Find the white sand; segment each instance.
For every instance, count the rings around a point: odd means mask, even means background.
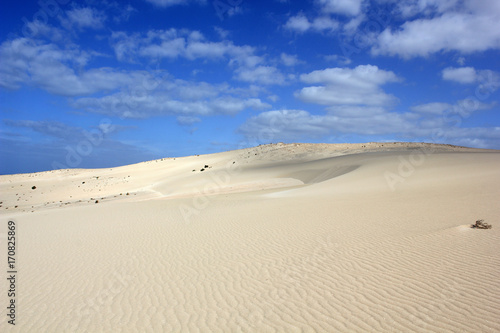
[[[6,241],[1,238],[0,331],[27,332],[313,332],[500,332],[500,152],[423,144],[371,143],[347,145],[277,144],[216,154],[154,161],[112,169],[55,171],[33,174],[0,176],[1,232],[5,234],[8,219],[17,223],[17,290],[16,327],[7,324]],[[489,231],[469,228],[478,218],[494,226]]]

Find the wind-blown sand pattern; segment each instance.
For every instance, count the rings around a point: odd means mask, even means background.
[[[17,221],[18,301],[16,327],[7,324],[7,317],[2,313],[0,326],[18,332],[427,332],[500,332],[500,152],[442,145],[398,143],[369,143],[347,145],[275,144],[217,154],[165,159],[110,169],[82,170],[63,170],[32,174],[0,176],[2,233],[8,220]],[[493,225],[493,229],[481,230],[468,227],[480,218]],[[7,282],[2,278],[0,301],[5,313]],[[1,268],[6,267],[6,255],[1,255]]]

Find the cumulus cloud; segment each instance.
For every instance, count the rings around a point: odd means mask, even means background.
[[[298,14],[298,15],[290,17],[283,27],[286,29],[291,30],[299,33],[303,33],[309,31],[321,32],[334,31],[338,29],[339,25],[338,21],[335,20],[327,16],[318,17],[310,21],[307,17],[302,14]]]
[[[40,41],[24,38],[19,38],[14,40],[5,42],[0,45],[0,57],[2,61],[0,65],[0,86],[9,89],[18,89],[24,84],[34,86],[45,90],[50,93],[63,96],[78,96],[89,95],[99,92],[108,92],[147,82],[152,74],[147,71],[132,71],[120,70],[104,67],[85,70],[85,66],[91,57],[89,53],[80,50],[76,48],[63,49],[52,43],[45,43]]]
[[[255,68],[242,68],[236,71],[236,74],[235,78],[239,80],[252,83],[271,84],[282,84],[285,82],[285,78],[276,67],[272,66],[259,66]]]
[[[67,125],[61,122],[55,121],[42,121],[20,120],[15,120],[5,119],[4,122],[7,126],[23,128],[28,128],[36,132],[52,137],[60,139],[64,139],[66,141],[77,141],[85,138],[84,135],[83,130],[77,127]]]
[[[354,16],[360,14],[362,7],[363,0],[318,0],[319,3],[323,11],[328,13],[341,14],[349,16]]]
[[[284,140],[296,140],[306,138],[320,138],[327,135],[336,134],[354,133],[360,135],[373,135],[395,133],[399,133],[405,129],[409,129],[412,127],[411,122],[405,115],[390,112],[380,109],[369,109],[363,110],[356,108],[355,112],[350,112],[345,109],[341,111],[345,114],[349,114],[349,116],[341,115],[331,112],[326,114],[318,115],[302,110],[276,110],[263,112],[256,116],[250,118],[240,127],[238,131],[249,139]]]
[[[66,35],[68,34],[64,30],[58,27],[55,27],[43,22],[40,20],[36,20],[32,21],[26,22],[24,28],[23,26],[25,36],[35,38],[44,38],[51,41],[56,42],[69,42],[69,38]]]
[[[91,112],[127,117],[143,118],[160,115],[172,115],[195,116],[222,114],[235,114],[247,108],[252,108],[260,110],[270,108],[270,105],[250,96],[255,96],[254,88],[236,90],[224,84],[220,85],[203,82],[193,83],[174,79],[162,70],[119,70],[107,67],[84,69],[91,56],[77,48],[63,49],[52,43],[47,43],[25,38],[14,39],[0,44],[0,56],[3,60],[0,64],[0,86],[9,89],[18,89],[24,85],[40,88],[52,94],[77,98],[69,101],[72,106]],[[245,65],[245,57],[236,60],[242,63],[238,74],[243,81],[269,84],[282,82],[284,78],[276,68],[263,66],[250,70]],[[240,48],[235,51],[235,58],[243,56]],[[190,40],[199,40],[200,36],[190,34]],[[90,97],[98,92],[99,96]],[[90,96],[85,98],[77,97]]]
[[[500,140],[500,131],[493,128],[460,128],[461,122],[475,112],[496,107],[495,103],[486,104],[474,98],[458,100],[454,104],[439,102],[428,103],[414,106],[408,112],[392,111],[390,107],[398,100],[393,96],[384,92],[381,87],[388,83],[402,81],[395,73],[383,70],[371,65],[363,65],[352,68],[329,68],[300,75],[300,81],[310,85],[296,92],[295,96],[301,100],[326,106],[324,114],[317,114],[302,110],[290,109],[266,111],[250,118],[237,130],[248,139],[265,142],[282,140],[291,141],[309,138],[324,138],[331,135],[384,136],[419,139],[424,141],[461,144],[469,143],[472,145],[479,146]]]
[[[65,11],[65,15],[60,17],[61,25],[68,29],[75,27],[81,29],[88,28],[95,29],[99,29],[104,27],[104,23],[107,18],[103,12],[91,7],[84,7],[82,8],[75,8]]]
[[[164,70],[121,70],[105,67],[85,69],[93,54],[81,50],[74,44],[59,47],[56,43],[28,38],[18,38],[13,40],[6,41],[0,45],[0,87],[11,89],[18,89],[23,85],[29,85],[43,89],[50,93],[63,96],[78,97],[100,93],[109,94],[106,98],[88,99],[84,108],[100,110],[102,105],[117,103],[116,99],[128,100],[127,105],[148,105],[144,114],[152,114],[152,105],[159,107],[157,114],[170,113],[154,101],[139,100],[136,91],[149,90],[148,86],[157,86],[159,81],[164,84],[170,79]],[[197,31],[170,29],[149,31],[144,34],[129,34],[121,32],[112,33],[111,41],[118,59],[135,61],[140,58],[157,61],[162,57],[183,57],[190,60],[200,59],[227,62],[228,66],[234,73],[234,79],[253,84],[283,84],[286,78],[277,67],[263,65],[265,58],[256,54],[255,48],[248,46],[238,46],[227,40],[217,42],[207,41],[201,33]],[[245,102],[241,103],[228,99],[228,107],[216,104],[215,99],[219,97],[233,97],[239,100],[239,97],[227,95],[227,91],[214,91],[220,88],[202,82],[193,89],[185,89],[185,85],[181,83],[176,92],[182,100],[187,93],[191,96],[211,91],[212,95],[208,106],[195,97],[196,103],[187,104],[183,103],[179,110],[196,114],[216,114],[218,109],[222,113],[232,113],[241,110],[241,105],[252,107],[258,104]],[[289,65],[298,60],[292,56],[285,55]],[[148,97],[157,100],[163,97],[154,95]],[[175,107],[170,98],[167,105]],[[83,100],[74,104],[82,105]],[[138,112],[132,111],[135,117]]]
[[[352,61],[352,60],[344,56],[336,55],[328,55],[324,56],[324,58],[325,60],[331,62],[335,62],[341,65],[349,65]]]
[[[85,97],[77,99],[72,102],[72,106],[91,112],[126,118],[145,118],[155,116],[177,116],[194,117],[218,115],[233,115],[248,108],[261,110],[270,108],[270,105],[257,98],[244,98],[238,96],[241,91],[234,91],[226,85],[214,85],[204,82],[196,83],[180,80],[171,80],[165,78],[156,80],[156,85],[141,85],[133,87],[127,91],[122,91],[100,97]],[[184,120],[195,118],[179,118]]]
[[[128,21],[131,15],[137,11],[135,8],[130,5],[128,5],[124,6],[116,3],[112,3],[112,6],[114,10],[113,21],[117,23],[122,23],[120,22]]]
[[[392,104],[397,100],[393,95],[387,94],[379,87],[382,85],[391,82],[398,82],[400,79],[392,72],[379,69],[377,66],[367,65],[360,65],[353,69],[347,68],[330,68],[315,71],[300,76],[301,81],[311,84],[322,84],[313,86],[306,87],[295,93],[296,97],[306,102],[314,103],[324,105],[343,105],[341,104],[356,105],[387,106]]]
[[[477,111],[491,109],[497,104],[493,103],[487,104],[480,101],[474,98],[468,98],[466,99],[459,100],[454,104],[445,103],[439,102],[435,102],[417,105],[410,108],[412,111],[425,116],[431,116],[435,115],[439,116],[448,115],[456,115],[465,118],[469,117],[472,113]]]
[[[0,45],[0,57],[2,61],[0,65],[0,86],[10,89],[17,89],[24,83],[36,86],[58,95],[71,96],[90,94],[102,90],[108,90],[117,88],[127,82],[127,76],[121,72],[107,68],[89,70],[77,74],[73,68],[83,68],[91,57],[87,52],[81,51],[76,48],[62,49],[51,43],[46,43],[26,38],[20,38],[5,42]]]
[[[436,52],[447,51],[458,51],[464,53],[469,53],[500,48],[500,3],[496,1],[485,0],[477,1],[467,0],[463,2],[453,1],[427,1],[403,2],[399,7],[404,16],[411,16],[419,13],[426,17],[404,22],[398,29],[387,28],[379,35],[371,51],[376,55],[396,55],[405,58],[420,56],[425,57]]]
[[[317,10],[313,15],[308,15],[309,18],[301,12],[294,16],[291,16],[283,26],[285,29],[299,33],[312,32],[321,33],[325,33],[341,31],[348,34],[353,34],[355,31],[365,19],[365,15],[364,10],[366,7],[364,0],[316,0]],[[332,18],[340,15],[347,18],[339,17],[339,20]],[[346,18],[349,20],[344,22]]]
[[[227,37],[231,34],[230,31],[223,29],[219,27],[214,27],[215,32],[216,32],[222,40],[227,39]]]
[[[404,18],[409,18],[419,14],[430,15],[434,13],[443,13],[457,6],[458,0],[395,0],[390,1],[396,4],[396,11]]]
[[[353,69],[347,68],[326,68],[328,69],[314,71],[310,73],[301,75],[301,81],[308,83],[321,83],[337,85],[345,85],[356,88],[367,89],[371,89],[376,86],[390,82],[396,82],[400,79],[392,72],[379,69],[377,66],[369,65],[360,65]]]
[[[123,32],[113,32],[111,38],[111,43],[116,55],[117,59],[121,61],[134,61],[137,57],[160,58],[174,58],[181,57],[193,60],[202,58],[216,60],[229,59],[232,63],[236,62],[248,66],[254,66],[263,61],[263,58],[255,55],[255,48],[248,46],[239,46],[235,45],[230,41],[226,40],[215,42],[209,41],[199,32],[172,28],[167,30],[152,30],[142,34],[135,33],[131,34]]]
[[[192,3],[206,4],[206,0],[144,0],[147,2],[159,7],[163,7],[164,8],[173,6],[178,5],[186,5]]]
[[[177,99],[162,94],[158,92],[143,96],[137,96],[130,94],[121,92],[103,97],[92,97],[80,98],[73,103],[74,107],[81,108],[93,112],[126,118],[144,118],[154,116],[176,115],[201,116],[207,116],[219,114],[228,115],[233,115],[245,109],[249,108],[264,109],[270,106],[257,99],[241,99],[233,97],[221,97],[209,100],[204,100],[190,101]]]
[[[145,34],[134,34],[130,35],[123,32],[115,32],[112,36],[112,45],[118,60],[133,62],[139,57],[144,57],[152,59],[165,58],[183,58],[191,60],[203,59],[213,61],[227,61],[228,65],[234,69],[234,79],[246,82],[266,84],[284,84],[285,76],[275,66],[266,66],[265,57],[257,55],[255,48],[247,45],[239,46],[227,40],[214,42],[206,39],[200,32],[174,29],[168,30],[158,30],[150,31]]]
[[[311,28],[311,24],[307,18],[303,15],[298,15],[296,16],[290,17],[284,27],[290,30],[293,30],[299,32],[305,32]]]
[[[262,113],[247,120],[237,131],[251,140],[265,140],[269,141],[288,140],[292,140],[304,137],[320,137],[326,135],[329,131],[323,120],[324,117],[311,115],[309,112],[301,110],[275,110]]]
[[[478,84],[481,89],[481,93],[488,92],[486,93],[491,93],[500,87],[500,77],[499,73],[489,70],[477,70],[472,67],[461,67],[457,68],[449,67],[442,70],[442,79],[456,82],[462,84]]]
[[[475,69],[472,67],[466,67],[456,68],[448,67],[442,71],[442,78],[445,80],[455,81],[463,84],[472,83],[476,82],[478,76]]]
[[[315,114],[302,110],[276,110],[263,112],[250,118],[238,128],[239,133],[245,136],[248,140],[261,142],[292,141],[314,138],[320,139],[328,136],[351,135],[372,137],[377,136],[388,136],[418,139],[428,142],[453,144],[487,148],[493,146],[500,141],[500,127],[480,128],[465,128],[458,126],[456,120],[447,117],[409,113],[402,113],[390,112],[382,108],[366,107],[354,107],[346,106],[339,109],[333,110],[325,114]]]
[[[285,53],[281,53],[280,57],[281,61],[282,64],[286,66],[294,66],[300,63],[302,63],[301,62],[296,55],[290,55]]]
[[[176,119],[178,124],[184,126],[186,126],[193,125],[193,124],[201,122],[201,120],[199,117],[187,116],[178,116]]]
[[[451,105],[447,103],[437,102],[434,102],[430,103],[422,104],[411,107],[411,110],[418,113],[430,115],[440,115],[444,113],[444,111],[451,109],[452,105]]]

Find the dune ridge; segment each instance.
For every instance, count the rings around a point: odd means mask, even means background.
[[[2,221],[15,220],[19,227],[19,323],[11,331],[144,332],[190,331],[257,332],[327,331],[332,332],[500,332],[500,205],[500,151],[417,143],[311,144],[284,144],[280,143],[215,154],[163,159],[110,169],[53,171],[44,173],[0,176]],[[469,225],[481,218],[494,226],[488,230],[471,229]],[[1,318],[0,327],[7,325],[6,318]]]

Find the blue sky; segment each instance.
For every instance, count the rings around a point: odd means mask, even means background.
[[[92,168],[116,166],[158,158],[210,153],[276,142],[321,142],[334,143],[380,141],[421,141],[500,149],[500,2],[496,0],[378,0],[251,1],[247,0],[156,0],[100,1],[43,0],[2,3],[0,14],[0,174],[21,173],[63,168]]]

